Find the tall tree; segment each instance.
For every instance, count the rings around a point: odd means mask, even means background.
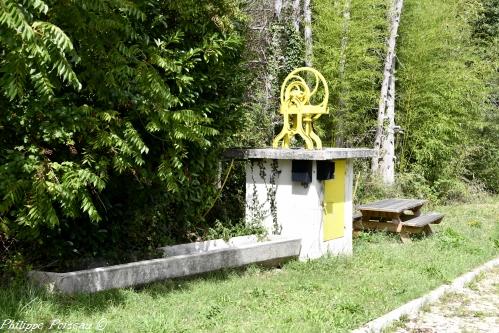
[[[305,56],[305,64],[308,66],[312,66],[312,46],[313,42],[312,37],[312,13],[310,4],[310,0],[304,0],[304,30]]]
[[[396,52],[396,43],[403,5],[403,0],[394,0],[390,16],[390,33],[387,45],[387,52],[384,67],[383,79],[378,111],[376,132],[374,146],[377,155],[372,160],[372,170],[374,174],[379,174],[385,184],[393,184],[395,177],[395,132],[396,128],[395,123],[395,74]]]

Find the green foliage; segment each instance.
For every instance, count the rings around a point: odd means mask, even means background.
[[[209,228],[207,234],[204,238],[207,239],[221,239],[227,240],[232,237],[240,236],[251,235],[255,234],[264,237],[267,231],[261,226],[256,224],[254,225],[247,225],[243,222],[238,221],[231,223],[224,223],[218,220],[216,220],[213,226]]]
[[[446,227],[442,232],[438,234],[438,243],[441,248],[459,248],[463,246],[463,245],[466,241],[465,237],[450,227]]]
[[[486,187],[490,191],[497,193],[499,188],[499,78],[499,2],[496,0],[482,0],[482,6],[477,16],[471,23],[474,28],[473,34],[475,46],[481,59],[489,69],[482,78],[487,86],[488,90],[488,99],[483,108],[482,114],[475,133],[475,138],[480,144],[474,152],[468,177],[479,179]]]
[[[474,26],[474,37],[480,39],[484,39],[489,40],[495,38],[499,36],[499,0],[481,0],[482,7],[480,11],[477,19]]]
[[[498,73],[497,0],[469,1],[409,1],[404,4],[397,47],[398,54],[396,123],[405,131],[396,137],[397,155],[398,186],[404,195],[414,195],[443,200],[464,200],[469,198],[468,192],[482,187],[497,192],[499,178],[498,115],[497,109]],[[331,117],[321,117],[321,130],[333,146],[372,146],[378,103],[387,32],[387,17],[391,5],[389,1],[326,1],[315,1],[314,40],[314,64],[324,74],[330,85],[331,97],[330,109]],[[373,190],[375,181],[364,182],[367,191]]]
[[[72,68],[71,63],[76,63],[78,59],[72,43],[68,37],[60,28],[49,22],[39,20],[40,17],[46,15],[48,11],[48,7],[46,3],[40,0],[25,0],[21,1],[9,0],[1,0],[0,5],[0,44],[3,50],[0,70],[3,74],[0,83],[3,93],[11,101],[24,95],[28,83],[30,83],[40,98],[52,98],[54,87],[54,78],[59,77],[63,83],[70,85],[77,90],[81,89],[81,84]]]
[[[25,250],[36,256],[64,257],[90,255],[119,257],[120,252],[156,247],[160,242],[184,239],[204,222],[203,215],[214,197],[220,150],[234,141],[233,135],[241,125],[240,97],[242,84],[239,65],[242,40],[237,29],[242,19],[237,1],[170,1],[144,0],[131,2],[122,0],[22,1],[0,0],[0,67],[3,74],[0,83],[0,129],[0,143],[2,151],[0,158],[0,218],[9,235],[26,241]]]
[[[372,146],[381,86],[388,28],[387,16],[391,1],[383,0],[345,0],[339,1],[326,0],[314,2],[315,17],[314,22],[314,66],[324,75],[330,86],[330,117],[321,117],[321,127],[324,132],[324,144],[334,146]]]
[[[482,132],[486,136],[493,123],[489,116],[490,104],[487,97],[489,90],[484,80],[490,71],[490,65],[481,59],[472,38],[473,27],[469,23],[477,17],[479,5],[475,2],[463,1],[442,1],[437,3],[430,1],[405,2],[399,42],[398,97],[397,101],[398,115],[398,123],[404,130],[403,136],[399,138],[397,149],[399,157],[398,170],[403,173],[407,172],[420,175],[429,183],[435,193],[448,200],[459,199],[467,190],[463,181],[464,177],[486,183],[492,181],[479,176],[484,174],[484,170],[491,167],[497,171],[493,163],[494,156],[476,163],[477,155],[487,156],[490,152],[491,144],[478,133]]]

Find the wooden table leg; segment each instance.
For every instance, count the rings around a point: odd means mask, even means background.
[[[402,243],[406,244],[407,243],[411,243],[412,241],[408,232],[404,231],[402,231],[399,233]]]
[[[417,217],[421,215],[421,210],[422,206],[418,206],[420,207],[416,207],[413,211],[414,216],[412,217]]]
[[[424,232],[425,236],[429,236],[433,234],[432,230],[430,226],[431,225],[425,225],[423,228],[423,234]]]
[[[396,224],[396,233],[398,233],[403,244],[404,243],[408,243],[412,241],[408,232],[404,230],[400,215],[399,215],[392,217],[392,223]]]

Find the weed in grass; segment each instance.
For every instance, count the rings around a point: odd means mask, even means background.
[[[472,281],[468,283],[464,286],[467,288],[474,291],[478,291],[479,290],[478,285],[476,282],[477,281]]]
[[[400,288],[394,290],[393,293],[394,296],[399,296],[403,295],[407,293],[408,289],[404,287],[400,287]]]
[[[420,310],[422,312],[430,312],[431,310],[431,304],[429,303],[424,303]]]
[[[492,315],[494,314],[490,314],[482,311],[475,311],[471,313],[471,316],[477,318],[482,318],[487,317],[491,315]]]
[[[263,267],[258,265],[252,264],[248,266],[247,266],[244,273],[246,275],[257,275],[261,273],[263,268]]]
[[[444,249],[457,248],[461,247],[465,244],[466,240],[466,238],[458,232],[452,228],[448,227],[438,234],[438,239],[440,247]]]
[[[362,311],[362,307],[360,304],[352,302],[345,302],[337,305],[336,308],[337,310],[352,314],[354,314],[358,313]]]
[[[210,307],[206,315],[205,314],[206,319],[210,320],[216,317],[222,312],[222,309],[219,304],[215,304]]]
[[[447,292],[439,299],[440,303],[451,303],[458,302],[462,303],[464,300],[465,299],[463,294],[455,292]]]
[[[398,242],[398,240],[397,236],[391,233],[381,231],[377,232],[371,231],[367,231],[365,232],[361,232],[356,239],[358,243],[366,242],[371,243],[378,243],[376,244],[388,242],[386,241]]]
[[[429,277],[433,279],[440,280],[440,281],[445,279],[445,277],[440,268],[438,267],[434,264],[428,264],[424,266],[423,265],[422,271]]]
[[[471,220],[467,222],[467,224],[469,227],[476,228],[482,228],[482,222],[478,220]]]
[[[400,320],[395,321],[387,327],[381,330],[382,333],[390,333],[398,331],[398,329],[404,329],[406,328],[406,324],[408,323],[410,319],[408,316],[409,315],[404,314],[398,319]]]
[[[478,276],[475,276],[474,282],[479,282],[484,280],[487,276],[488,275],[484,273],[486,272],[481,272],[476,275]]]
[[[259,287],[254,287],[249,293],[252,297],[257,298],[271,298],[273,295],[267,290],[263,288]]]

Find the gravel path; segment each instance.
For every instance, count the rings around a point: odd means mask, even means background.
[[[444,295],[438,302],[430,304],[424,306],[422,311],[415,317],[410,317],[405,321],[401,322],[393,331],[397,333],[431,333],[476,332],[499,333],[499,267],[496,267],[491,270],[485,272],[477,276],[474,281],[470,283],[463,288],[451,293]]]

